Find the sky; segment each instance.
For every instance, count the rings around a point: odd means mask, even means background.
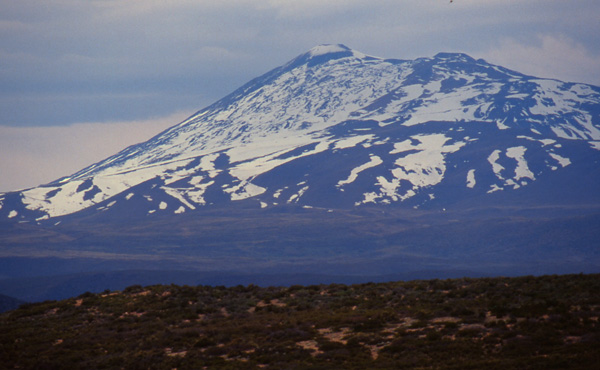
[[[369,55],[387,58],[410,59],[433,56],[439,52],[461,52],[533,76],[600,85],[600,0],[590,0],[316,0],[0,0],[0,192],[33,187],[73,173],[130,145],[144,141],[231,92],[248,81],[286,62],[319,44],[340,43]]]

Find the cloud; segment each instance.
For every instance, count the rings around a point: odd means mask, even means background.
[[[421,1],[411,0],[230,0],[226,1],[196,0],[133,0],[129,1],[109,0],[0,0],[0,125],[62,125],[86,121],[125,120],[165,115],[178,110],[198,109],[224,96],[251,79],[258,76],[321,43],[342,43],[370,55],[406,59],[435,55],[439,51],[457,51],[485,57],[491,61],[517,67],[528,63],[511,64],[513,45],[549,50],[547,46],[529,43],[539,35],[563,36],[584,48],[583,59],[571,58],[572,63],[588,65],[600,52],[600,24],[597,20],[600,4],[597,0],[579,0],[567,2],[563,0],[488,0]],[[522,50],[522,59],[541,53]],[[95,97],[113,95],[114,99]],[[128,97],[120,103],[118,96]]]
[[[524,44],[513,39],[502,39],[498,45],[485,52],[481,53],[480,56],[490,62],[528,74],[538,77],[553,78],[571,82],[580,82],[600,85],[600,57],[591,55],[584,46],[565,36],[538,35],[531,44]]]
[[[192,112],[179,112],[165,117],[127,122],[97,123],[80,123],[67,126],[37,127],[12,127],[0,126],[0,191],[10,191],[32,187],[55,180],[63,176],[69,175],[87,166],[97,162],[131,145],[145,141],[162,131],[182,121],[189,116]]]
[[[266,1],[258,1],[256,5],[260,10],[274,10],[278,17],[293,21],[304,20],[310,18],[319,18],[351,11],[357,8],[363,8],[372,7],[376,1],[367,2],[359,0],[330,0],[326,1],[318,0],[299,0],[295,1],[281,0],[268,0]]]

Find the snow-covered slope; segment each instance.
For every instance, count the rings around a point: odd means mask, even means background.
[[[0,218],[23,221],[40,221],[81,211],[120,212],[142,215],[165,212],[179,214],[215,204],[246,200],[264,208],[292,203],[307,207],[359,207],[366,204],[393,204],[410,207],[438,207],[500,192],[511,193],[580,163],[596,163],[600,158],[600,87],[531,77],[460,54],[441,53],[432,58],[422,58],[410,61],[384,59],[368,56],[341,45],[321,45],[256,79],[219,101],[144,143],[132,146],[115,155],[56,182],[18,192],[0,194]],[[587,181],[582,173],[572,181]]]

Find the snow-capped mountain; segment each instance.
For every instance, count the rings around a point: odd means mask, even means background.
[[[598,184],[600,153],[600,87],[532,77],[459,54],[441,53],[433,57],[410,60],[383,59],[369,56],[340,45],[321,45],[252,81],[217,102],[144,143],[135,145],[72,175],[35,188],[0,195],[0,219],[18,221],[42,221],[81,212],[104,212],[143,216],[163,213],[180,214],[230,202],[240,202],[262,208],[292,204],[306,208],[353,208],[379,204],[411,208],[438,208],[472,206],[476,202],[522,200],[521,194],[557,195],[566,183],[578,184],[575,189],[588,189],[565,197],[586,202],[586,197],[600,189],[586,188],[584,183]]]

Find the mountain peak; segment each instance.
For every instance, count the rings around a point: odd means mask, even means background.
[[[316,57],[327,54],[342,53],[352,52],[352,50],[346,46],[342,44],[322,44],[316,46],[309,50],[307,54],[313,57]]]
[[[370,57],[362,53],[352,49],[342,44],[321,44],[312,48],[307,52],[301,55],[289,63],[288,66],[293,68],[300,65],[306,64],[311,67],[328,62],[328,61],[346,58],[371,59],[380,59],[378,58]]]
[[[441,52],[440,52],[440,53],[435,54],[434,59],[443,60],[448,60],[466,62],[475,62],[475,59],[468,55],[464,53]]]

